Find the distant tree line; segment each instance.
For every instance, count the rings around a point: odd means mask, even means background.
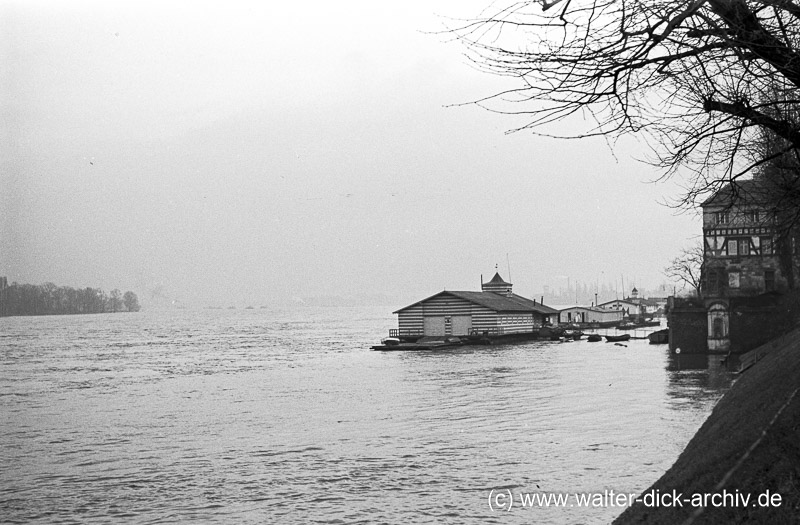
[[[123,294],[120,290],[115,289],[108,293],[100,289],[90,287],[79,289],[68,287],[60,287],[48,282],[40,285],[22,284],[13,283],[6,286],[4,282],[0,282],[0,316],[46,315],[127,312],[135,312],[140,310],[138,298],[134,292],[128,291]]]

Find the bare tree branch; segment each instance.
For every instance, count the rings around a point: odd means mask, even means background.
[[[687,191],[676,204],[690,208],[731,180],[763,173],[780,160],[800,155],[800,5],[791,0],[694,0],[687,2],[664,0],[548,0],[513,2],[475,20],[449,30],[466,46],[471,61],[482,70],[512,79],[510,88],[475,101],[483,108],[525,120],[511,130],[567,138],[639,134],[650,147],[650,161],[669,177],[680,176]],[[565,120],[576,120],[584,126],[577,132],[560,133],[554,126]],[[781,140],[780,146],[767,152],[762,146],[768,133]],[[788,189],[782,205],[800,207],[800,201],[786,201],[793,193]]]
[[[692,290],[696,297],[701,297],[702,274],[704,257],[704,247],[701,242],[691,247],[683,249],[680,255],[672,260],[669,266],[664,269],[664,275],[674,282],[689,286]]]

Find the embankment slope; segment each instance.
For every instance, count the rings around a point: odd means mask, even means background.
[[[735,493],[751,497],[748,505],[707,506],[700,511],[688,503],[681,507],[653,507],[639,503],[629,508],[613,522],[618,525],[639,524],[677,524],[689,519],[692,524],[764,523],[775,524],[800,523],[800,390],[800,327],[765,345],[769,353],[743,374],[723,397],[675,463],[645,494],[653,490],[671,494],[673,490],[690,499],[694,494]],[[780,506],[774,506],[775,498],[766,506],[759,505],[758,496],[767,493],[780,495]]]

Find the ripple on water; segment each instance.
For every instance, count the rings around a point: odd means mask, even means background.
[[[731,380],[717,371],[676,369],[663,348],[633,341],[626,347],[580,342],[561,345],[549,343],[456,348],[443,352],[379,353],[366,348],[396,322],[386,311],[365,309],[310,309],[187,312],[0,319],[0,403],[5,419],[0,428],[0,512],[10,522],[71,523],[188,521],[254,523],[515,523],[610,522],[616,510],[513,509],[511,513],[493,514],[487,504],[490,491],[640,491],[650,485],[674,460]]]

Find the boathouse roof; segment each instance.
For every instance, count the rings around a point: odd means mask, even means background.
[[[617,303],[624,303],[633,306],[639,306],[639,303],[629,299],[630,298],[625,298],[627,299],[616,299],[611,301],[607,301],[598,305],[598,306],[602,308],[608,305],[611,305]]]
[[[458,291],[448,291],[446,290],[393,312],[396,313],[418,305],[435,297],[446,294],[480,305],[495,311],[512,312],[533,312],[545,315],[557,314],[558,310],[536,302],[513,293],[509,295],[502,295],[492,292]]]
[[[619,310],[606,309],[598,306],[584,306],[577,305],[568,307],[559,310],[559,312],[576,311],[587,311],[601,313],[615,312]]]

